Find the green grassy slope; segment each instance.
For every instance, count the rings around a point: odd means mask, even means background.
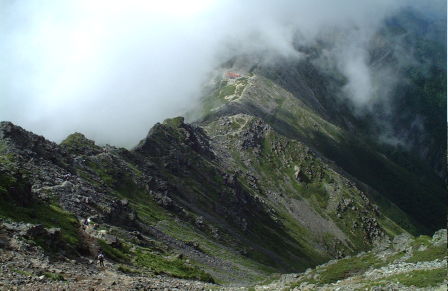
[[[404,228],[414,233],[427,233],[439,228],[444,224],[445,208],[441,202],[446,200],[446,191],[441,180],[431,173],[404,167],[395,162],[393,158],[388,158],[387,153],[383,148],[365,137],[347,132],[340,127],[324,119],[287,91],[272,81],[263,77],[254,76],[249,79],[249,83],[243,93],[238,99],[230,101],[205,115],[203,122],[207,123],[223,115],[230,115],[238,113],[246,113],[262,118],[278,132],[288,137],[300,140],[319,152],[323,156],[333,162],[340,168],[374,191],[367,191],[389,217]]]

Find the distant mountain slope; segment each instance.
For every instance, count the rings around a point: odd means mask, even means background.
[[[344,128],[325,114],[319,115],[319,109],[311,109],[305,102],[312,103],[312,101],[292,93],[270,79],[249,73],[245,77],[235,80],[219,80],[209,97],[205,97],[202,123],[206,124],[223,116],[230,116],[241,113],[247,114],[261,118],[275,130],[284,136],[301,141],[313,148],[319,155],[335,164],[338,169],[356,179],[358,185],[364,189],[368,195],[378,203],[389,216],[402,226],[412,232],[431,231],[441,227],[445,221],[445,208],[443,203],[446,199],[446,192],[443,181],[429,170],[416,159],[412,159],[407,153],[401,153],[403,157],[408,163],[408,168],[396,162],[395,158],[382,147],[370,138],[362,134],[357,134]],[[312,96],[313,86],[297,76],[298,82],[303,82],[301,92],[311,91],[306,96]],[[316,98],[315,105],[320,104]]]

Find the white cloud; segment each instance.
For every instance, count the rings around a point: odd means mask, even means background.
[[[359,97],[360,102],[368,101],[371,77],[366,66],[365,43],[384,17],[405,5],[409,1],[358,1],[352,0],[332,1],[328,0],[306,1],[282,0],[278,1],[258,0],[237,1],[177,0],[153,1],[136,0],[130,1],[32,1],[4,1],[0,1],[0,62],[2,66],[0,73],[0,120],[9,120],[56,141],[75,131],[80,131],[102,143],[128,146],[137,143],[154,123],[183,112],[197,101],[201,85],[207,78],[208,73],[225,58],[242,53],[262,52],[269,56],[300,57],[292,45],[299,32],[301,41],[310,43],[325,30],[349,28],[356,42],[340,47],[340,68],[349,78],[347,92]],[[343,52],[346,47],[352,48],[353,52]]]

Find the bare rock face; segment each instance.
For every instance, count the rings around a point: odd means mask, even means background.
[[[412,237],[408,234],[402,234],[395,237],[392,242],[392,246],[394,250],[399,251],[403,251],[407,249],[410,245],[412,241]]]
[[[304,170],[297,166],[294,166],[294,175],[297,181],[300,182],[308,183],[310,180]]]
[[[113,247],[119,248],[121,245],[120,241],[119,240],[116,236],[110,234],[106,234],[103,237],[103,241],[104,239],[105,243]]]
[[[244,130],[241,135],[241,148],[244,150],[251,148],[258,150],[259,150],[261,146],[261,142],[264,137],[266,133],[270,128],[268,125],[260,120],[256,120],[250,124],[250,127],[244,129]]]
[[[447,229],[442,229],[436,232],[435,232],[432,238],[432,240],[433,244],[438,245],[446,245],[447,243]]]
[[[163,194],[159,192],[157,192],[154,196],[156,200],[156,203],[165,208],[170,209],[174,207],[173,201],[167,194]]]
[[[122,225],[128,227],[135,226],[135,222],[137,219],[137,215],[133,209],[129,205],[127,200],[119,200],[113,202],[110,207],[110,209],[105,215],[105,220],[115,225]]]

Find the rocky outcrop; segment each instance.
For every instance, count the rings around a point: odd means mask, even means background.
[[[36,135],[10,122],[0,122],[0,140],[9,145],[8,149],[12,154],[16,154],[24,160],[43,159],[51,162],[60,167],[65,167],[71,163],[71,159],[68,157],[67,153],[59,148],[58,145],[45,139],[43,136]]]
[[[445,290],[447,282],[446,274],[447,262],[446,242],[447,244],[446,228],[436,232],[432,238],[424,236],[416,238],[405,234],[396,237],[393,241],[387,240],[381,246],[369,252],[361,253],[356,256],[331,261],[303,273],[282,275],[280,279],[266,285],[252,287],[256,290],[355,290],[434,290]]]
[[[241,134],[240,144],[242,150],[246,150],[250,148],[260,152],[261,143],[267,131],[270,127],[265,123],[260,120],[256,120],[250,123],[249,127],[244,128]]]
[[[61,142],[61,147],[68,152],[76,156],[83,155],[87,155],[89,156],[96,155],[104,151],[101,147],[95,145],[95,142],[86,138],[83,134],[79,133],[75,133],[68,136],[65,140]]]
[[[106,211],[105,216],[105,220],[110,223],[114,225],[119,225],[129,227],[136,227],[135,221],[137,220],[137,215],[135,211],[131,208],[127,199],[117,200],[110,205],[110,209]]]
[[[29,205],[33,202],[32,191],[32,185],[25,179],[23,174],[19,173],[12,173],[6,169],[3,169],[0,164],[0,179],[1,183],[0,188],[0,192],[3,196],[2,198],[6,200],[13,201],[16,205],[25,207]]]
[[[41,246],[49,250],[60,251],[64,251],[65,247],[65,243],[61,235],[61,228],[46,228],[40,224],[36,224],[10,223],[4,222],[0,225],[2,225],[3,232],[9,233],[9,235],[23,238],[35,241]]]
[[[213,158],[213,154],[210,150],[209,142],[207,137],[201,128],[184,123],[184,117],[179,117],[165,120],[163,124],[158,123],[152,127],[145,139],[141,141],[132,151],[145,155],[148,155],[158,157],[163,156],[167,156],[180,164],[187,162],[186,160],[182,160],[182,153],[192,150],[202,155]],[[176,144],[172,142],[176,140]]]

